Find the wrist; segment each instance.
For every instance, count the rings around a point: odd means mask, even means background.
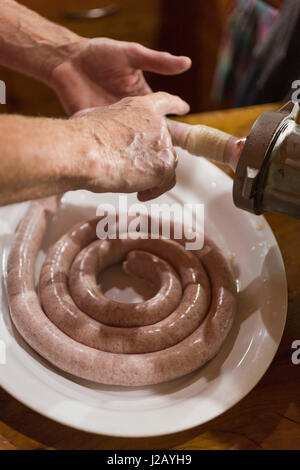
[[[61,66],[69,61],[80,52],[86,43],[87,39],[83,38],[68,30],[66,30],[64,36],[60,37],[58,41],[53,44],[51,44],[49,52],[43,63],[40,64],[40,71],[39,78],[49,86],[55,90],[56,86],[56,80],[57,72]]]
[[[99,122],[92,126],[84,117],[82,118],[76,118],[65,121],[67,127],[68,137],[72,142],[72,159],[71,164],[67,171],[67,178],[71,184],[73,189],[82,189],[93,190],[96,192],[104,192],[111,191],[111,171],[105,139],[102,139],[99,130],[101,126]],[[94,130],[97,126],[97,131]]]
[[[40,120],[40,128],[36,138],[35,147],[40,148],[39,156],[36,162],[41,183],[50,184],[52,188],[55,188],[55,193],[62,193],[71,190],[86,189],[86,167],[88,158],[90,151],[90,145],[89,140],[85,134],[79,131],[78,127],[73,124],[71,120],[46,118]],[[46,145],[42,144],[46,141]]]
[[[85,174],[84,155],[80,148],[86,151],[88,142],[84,142],[83,136],[72,128],[67,120],[61,119],[39,118],[31,118],[13,115],[0,118],[1,140],[1,153],[3,162],[0,171],[1,198],[0,204],[4,204],[62,193],[69,190],[85,189]],[[14,146],[10,145],[13,140]]]

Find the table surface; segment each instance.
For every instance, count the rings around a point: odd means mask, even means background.
[[[155,449],[295,449],[300,450],[300,365],[293,365],[291,359],[293,341],[300,338],[300,222],[284,216],[275,214],[267,214],[266,217],[275,235],[282,253],[287,274],[289,302],[286,328],[277,354],[267,372],[255,388],[240,402],[221,416],[206,424],[187,431],[155,438],[125,439],[96,435],[78,431],[56,423],[31,410],[0,389],[0,449]],[[255,119],[266,109],[277,109],[279,105],[265,105],[246,108],[204,113],[186,116],[183,120],[193,124],[206,124],[239,136],[246,135]]]

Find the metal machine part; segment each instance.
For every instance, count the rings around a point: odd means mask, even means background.
[[[279,212],[300,219],[300,127],[295,123],[299,110],[298,103],[289,102],[277,111],[266,111],[256,120],[244,145],[238,162],[234,179],[233,192],[234,203],[238,207],[256,214],[261,214],[267,211]]]

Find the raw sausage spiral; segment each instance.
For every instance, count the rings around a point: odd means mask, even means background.
[[[76,376],[100,383],[130,386],[148,385],[163,382],[182,376],[202,366],[218,352],[231,327],[236,310],[236,288],[228,265],[213,243],[207,239],[203,249],[195,252],[187,251],[178,241],[159,238],[155,240],[147,239],[97,240],[96,227],[99,218],[78,224],[59,239],[49,250],[40,273],[39,292],[43,309],[40,304],[34,283],[35,262],[49,221],[57,208],[57,200],[52,197],[32,203],[18,227],[8,260],[7,269],[7,288],[12,320],[23,338],[42,356],[61,369]],[[105,297],[97,287],[97,277],[100,271],[113,264],[125,260],[126,269],[133,274],[151,280],[158,291],[152,299],[136,304],[126,304],[113,301]]]

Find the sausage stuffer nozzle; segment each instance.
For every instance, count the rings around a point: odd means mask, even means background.
[[[180,123],[171,124],[170,128],[175,145],[180,145],[194,155],[203,156],[211,160],[227,164],[235,171],[233,190],[233,199],[236,206],[258,215],[268,211],[279,212],[300,219],[300,127],[295,123],[299,110],[298,103],[289,102],[277,111],[268,110],[261,114],[252,127],[248,136],[242,139],[238,139],[226,133],[204,126],[192,126]]]

